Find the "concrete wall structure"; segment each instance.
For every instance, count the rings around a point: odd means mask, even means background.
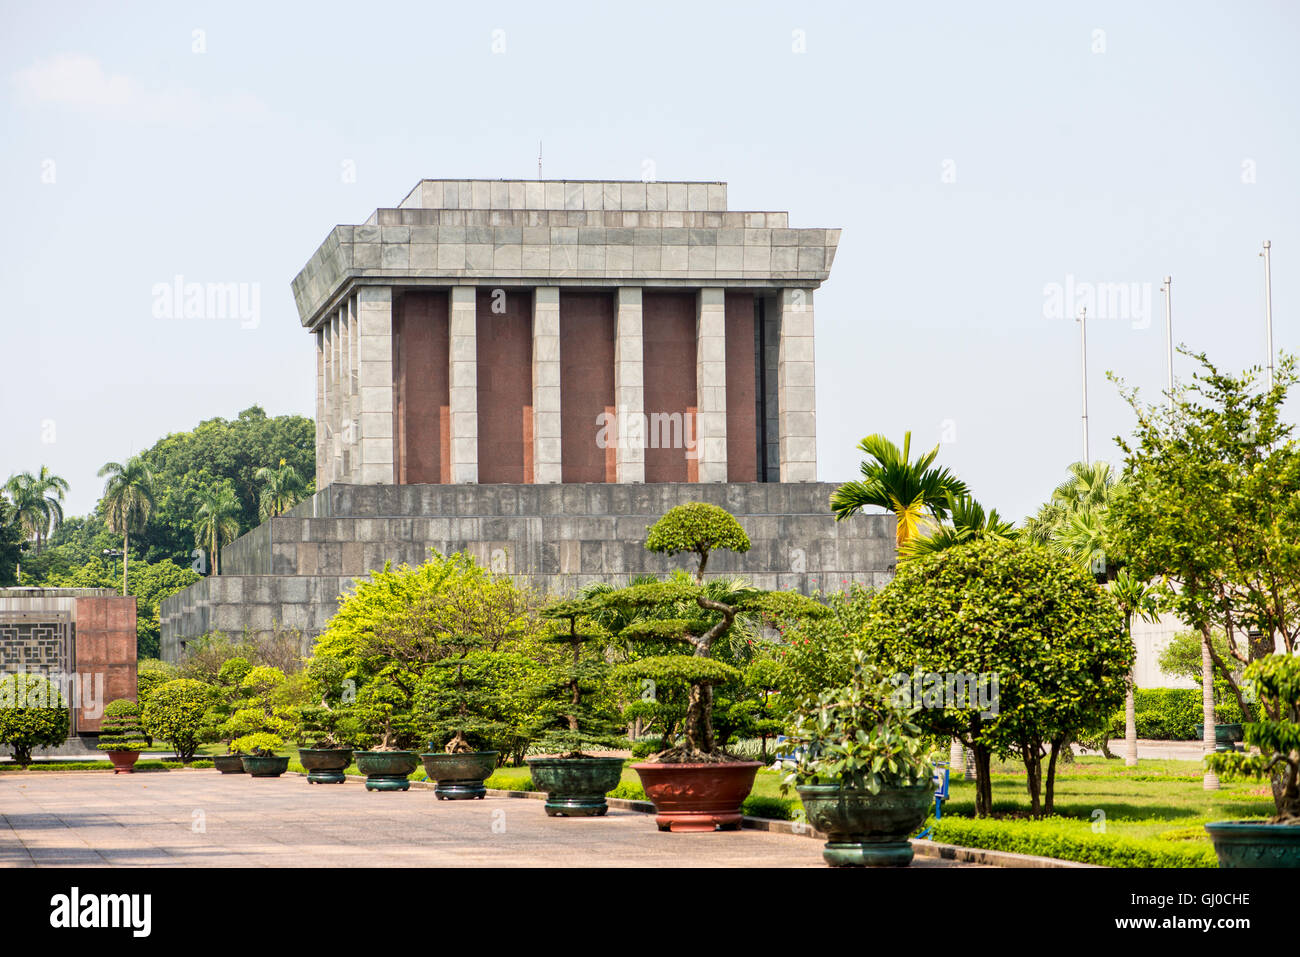
[[[117,699],[136,699],[136,598],[118,596],[111,588],[0,588],[0,676],[17,672],[38,673],[58,682],[70,699],[73,735],[99,732],[104,704]]]
[[[691,501],[712,501],[735,514],[751,538],[752,548],[742,556],[722,551],[709,559],[709,576],[742,575],[760,587],[832,592],[856,583],[879,588],[890,578],[895,553],[893,520],[887,515],[863,515],[837,524],[826,510],[833,484],[705,483],[625,484],[551,484],[329,486],[284,516],[273,518],[222,550],[223,575],[206,578],[161,603],[163,657],[173,661],[184,652],[183,642],[210,631],[262,633],[278,627],[299,630],[308,638],[320,632],[337,607],[338,596],[384,562],[419,564],[435,549],[443,554],[466,550],[484,566],[551,593],[564,594],[595,581],[625,582],[633,575],[693,567],[688,556],[669,557],[645,551],[646,528],[672,506]]]

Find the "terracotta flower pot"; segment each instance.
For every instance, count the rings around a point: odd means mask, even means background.
[[[300,762],[308,772],[307,779],[309,783],[344,783],[346,779],[345,770],[351,762],[353,754],[352,749],[308,749],[300,748],[298,752],[300,757]]]
[[[482,751],[456,754],[438,753],[421,753],[420,758],[430,779],[436,781],[435,794],[439,800],[456,800],[479,799],[486,797],[486,790],[483,783],[494,771],[499,751]]]
[[[603,816],[609,811],[605,796],[619,784],[623,767],[623,758],[578,757],[574,758],[526,758],[534,786],[547,794],[545,809],[548,816]]]
[[[222,774],[241,774],[245,773],[241,754],[231,754],[217,755],[213,756],[214,767]]]
[[[1222,821],[1207,823],[1205,827],[1213,842],[1220,868],[1300,868],[1300,826],[1252,821]]]
[[[133,773],[134,766],[139,758],[140,752],[136,750],[111,750],[106,752],[114,768],[114,773]]]
[[[757,770],[762,766],[761,762],[699,763],[672,764],[647,762],[631,765],[640,777],[645,792],[656,808],[656,823],[661,831],[691,832],[738,829],[743,821],[741,805],[752,789]]]
[[[838,785],[803,785],[796,787],[810,825],[829,836],[823,851],[823,859],[832,866],[907,866],[914,857],[910,837],[925,822],[933,802],[934,787],[929,782],[915,787],[901,788],[884,788],[876,795],[865,789],[842,788]]]
[[[371,791],[389,791],[393,790],[408,791],[410,787],[409,776],[418,766],[416,755],[410,751],[357,751],[354,755],[359,771],[366,775],[365,788]]]

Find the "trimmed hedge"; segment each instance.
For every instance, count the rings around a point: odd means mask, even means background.
[[[1060,818],[1048,818],[1037,821],[1007,821],[960,818],[945,818],[935,823],[931,838],[936,841],[967,847],[1048,857],[1112,867],[1157,868],[1210,868],[1218,866],[1213,847],[1207,843],[1180,845],[1157,839],[1124,837],[1080,832],[1081,822]]]
[[[111,761],[60,761],[34,764],[28,766],[25,770],[55,772],[67,771],[114,770]],[[214,767],[212,760],[197,760],[185,765],[175,761],[138,760],[134,767],[134,771],[162,771],[186,768],[201,769]],[[16,763],[0,763],[0,772],[24,770]]]
[[[1198,740],[1197,728],[1202,722],[1202,691],[1197,689],[1155,688],[1135,690],[1135,715],[1138,738],[1153,740]],[[1239,723],[1242,719],[1240,709],[1235,699],[1227,689],[1216,685],[1218,723]],[[1121,709],[1111,719],[1111,737],[1124,738],[1125,714]]]

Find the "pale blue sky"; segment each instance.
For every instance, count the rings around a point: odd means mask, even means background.
[[[942,455],[986,503],[1018,519],[1043,499],[1080,452],[1078,324],[1044,315],[1049,283],[1147,283],[1151,314],[1089,322],[1093,457],[1114,457],[1110,438],[1130,422],[1104,371],[1110,368],[1153,395],[1164,383],[1162,276],[1174,275],[1175,335],[1232,368],[1265,361],[1262,240],[1272,239],[1275,343],[1295,350],[1300,278],[1300,6],[1286,3],[896,4],[698,3],[615,4],[225,3],[5,5],[0,43],[0,197],[8,224],[0,236],[3,287],[0,476],[46,463],[72,483],[68,514],[87,512],[101,491],[97,468],[205,419],[260,403],[271,413],[313,413],[314,355],[294,309],[288,283],[334,224],[360,222],[377,206],[393,206],[420,177],[534,177],[539,138],[548,178],[639,179],[649,158],[659,179],[725,179],[733,209],[789,209],[792,226],[842,226],[841,250],[816,303],[820,478],[833,482],[856,474],[855,441],[874,430],[927,445],[948,437]],[[187,281],[260,283],[261,321],[159,320],[152,315],[152,288],[182,274]],[[342,182],[342,162],[355,163],[356,182]],[[504,31],[505,53],[493,53],[493,30]],[[201,29],[207,52],[191,50]]]

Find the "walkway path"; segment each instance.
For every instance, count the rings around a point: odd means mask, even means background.
[[[388,793],[367,793],[361,784],[310,785],[299,775],[262,780],[198,769],[125,775],[102,772],[9,772],[0,777],[0,866],[260,866],[283,867],[414,866],[669,866],[673,867],[822,866],[820,842],[809,837],[750,831],[704,834],[659,833],[648,814],[612,809],[606,818],[572,820],[546,817],[541,801],[495,798],[465,802],[438,801],[430,790]],[[952,862],[917,856],[913,867],[960,866]]]

